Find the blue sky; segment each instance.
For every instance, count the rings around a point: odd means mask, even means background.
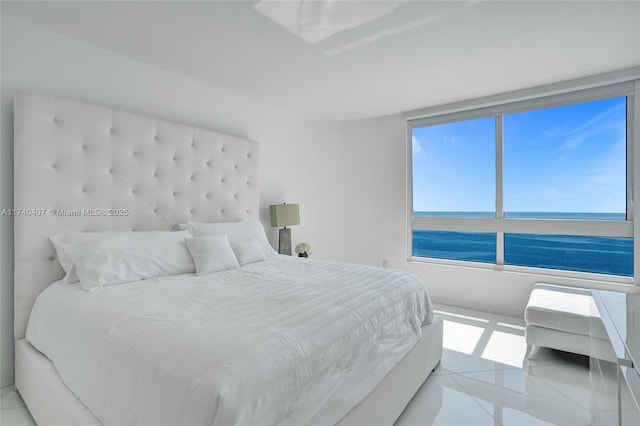
[[[626,98],[619,97],[539,110],[504,115],[504,200],[506,212],[592,212],[625,213],[626,206]],[[495,211],[495,117],[478,119],[413,129],[414,211]]]

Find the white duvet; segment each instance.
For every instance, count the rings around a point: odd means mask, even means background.
[[[202,277],[190,274],[158,278],[107,287],[97,292],[88,292],[76,285],[57,281],[40,294],[33,309],[26,336],[30,343],[49,358],[70,389],[104,425],[267,425],[334,424],[365,397],[408,352],[419,339],[422,325],[432,320],[432,306],[420,279],[406,272],[342,263],[275,256],[266,261]]]

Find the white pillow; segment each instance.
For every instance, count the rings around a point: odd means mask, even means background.
[[[238,268],[239,264],[228,240],[227,236],[214,236],[187,238],[185,241],[188,249],[194,261],[197,275],[206,275],[215,272]]]
[[[72,232],[68,233],[64,233],[51,236],[49,238],[56,252],[58,260],[66,274],[63,280],[72,283],[79,281],[71,258],[68,253],[70,244],[81,242],[92,241],[98,240],[109,234],[109,232]]]
[[[68,247],[68,253],[72,259],[82,287],[88,290],[98,289],[103,286],[139,280],[153,277],[195,272],[195,266],[184,240],[190,236],[189,231],[170,232],[166,231],[152,231],[148,232],[132,232],[106,236],[98,240],[80,242],[72,244]]]
[[[236,240],[244,240],[252,237],[256,239],[265,256],[270,257],[278,253],[272,248],[267,239],[262,223],[257,220],[250,220],[252,221],[236,222],[206,223],[188,222],[188,226],[194,237],[218,235],[227,235],[230,243]]]
[[[237,239],[229,242],[231,246],[240,266],[250,263],[266,260],[266,257],[257,239],[253,237],[245,239]]]

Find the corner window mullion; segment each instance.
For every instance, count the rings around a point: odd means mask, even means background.
[[[626,175],[627,181],[626,185],[627,189],[626,193],[627,197],[626,201],[627,213],[627,220],[633,221],[634,215],[634,196],[633,192],[635,187],[634,180],[634,172],[636,165],[634,164],[635,140],[635,133],[637,129],[634,117],[636,110],[635,94],[627,97],[627,122],[626,141],[627,159],[626,163],[627,173]]]
[[[640,145],[640,127],[636,118],[640,110],[640,80],[634,81],[634,90],[633,94],[627,97],[627,148],[628,152],[627,167],[627,176],[628,180],[627,185],[627,204],[628,208],[627,215],[627,219],[633,221],[634,237],[634,284],[640,287],[640,221],[635,221],[635,215],[634,202],[640,198],[640,173],[635,172],[640,165],[640,149],[634,148]]]
[[[504,219],[504,208],[503,189],[504,185],[503,176],[503,115],[500,114],[495,116],[495,136],[496,140],[495,153],[495,165],[496,169],[495,174],[496,178],[495,201],[495,219]],[[504,232],[497,232],[496,237],[496,262],[499,266],[504,264]]]

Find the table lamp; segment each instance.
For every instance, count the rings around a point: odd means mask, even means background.
[[[288,204],[284,203],[277,205],[270,205],[271,227],[284,227],[279,230],[279,244],[278,253],[282,254],[291,255],[291,230],[287,226],[300,225],[299,210],[299,204]]]

